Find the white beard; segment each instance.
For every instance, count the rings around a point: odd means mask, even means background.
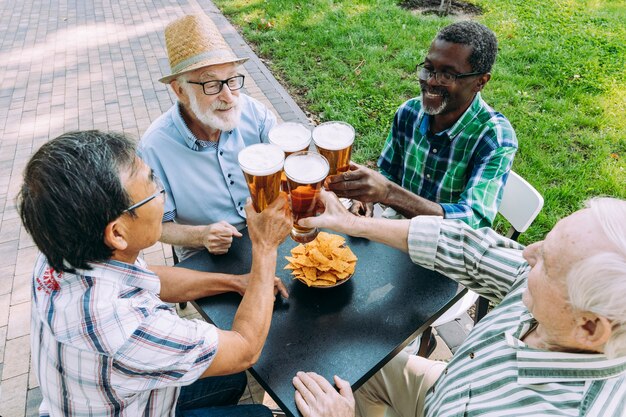
[[[233,102],[230,104],[220,100],[218,100],[213,103],[204,112],[200,107],[193,90],[185,83],[184,84],[185,88],[190,100],[190,109],[198,120],[208,127],[224,131],[230,131],[237,127],[240,120],[241,112],[241,108],[239,104],[239,97],[233,95]],[[228,108],[232,109],[226,113],[220,114],[216,113],[217,110],[229,109]],[[228,88],[226,85],[222,88]]]

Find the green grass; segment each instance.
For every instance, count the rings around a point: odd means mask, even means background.
[[[490,81],[482,95],[488,103],[508,117],[516,130],[520,146],[513,169],[534,185],[545,198],[544,209],[528,232],[521,236],[524,243],[541,239],[558,219],[579,208],[586,198],[602,195],[626,198],[626,0],[473,0],[485,11],[477,20],[492,28],[498,37],[500,51]],[[438,29],[452,22],[450,18],[420,15],[400,8],[397,0],[213,0],[241,31],[244,36],[269,63],[271,70],[288,88],[299,103],[314,115],[318,121],[343,120],[353,125],[358,132],[353,159],[362,162],[375,161],[381,149],[397,107],[407,99],[419,94],[419,86],[414,71],[415,65],[421,61]],[[499,219],[495,227],[502,229],[502,223]]]

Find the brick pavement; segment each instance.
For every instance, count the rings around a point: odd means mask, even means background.
[[[203,11],[214,20],[237,55],[251,58],[245,63],[246,84],[245,91],[271,108],[281,120],[308,122],[305,115],[210,0],[193,0],[123,0],[118,2],[70,0],[26,0],[0,2],[0,417],[36,416],[41,397],[37,381],[30,368],[29,346],[30,276],[36,250],[32,241],[21,226],[15,204],[23,169],[30,156],[40,145],[66,131],[80,129],[96,129],[122,131],[138,139],[152,121],[173,105],[174,95],[157,79],[169,71],[162,32],[166,24],[180,15]],[[158,244],[143,252],[149,263],[172,264],[170,248]],[[184,314],[194,314],[193,310],[186,310]]]
[[[22,171],[28,159],[40,145],[66,131],[80,129],[96,129],[122,131],[138,139],[152,121],[173,105],[174,96],[166,86],[156,81],[169,70],[162,32],[166,24],[178,16],[203,10],[215,21],[236,54],[250,58],[243,68],[247,77],[245,91],[271,108],[282,120],[307,121],[304,114],[228,22],[210,1],[203,0],[201,5],[194,0],[146,0],[111,2],[98,0],[87,2],[80,0],[0,1],[0,379],[0,417],[35,416],[41,398],[36,379],[30,370],[29,344],[30,276],[36,251],[33,242],[21,226],[15,206],[15,197],[21,183]],[[158,243],[143,254],[150,263],[171,264],[171,250]]]

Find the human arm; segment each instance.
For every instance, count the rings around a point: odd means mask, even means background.
[[[231,330],[217,330],[219,339],[217,354],[202,376],[224,375],[242,371],[250,367],[258,360],[269,329],[273,307],[274,297],[273,293],[276,264],[277,248],[289,233],[292,225],[291,216],[286,196],[282,193],[270,206],[260,213],[256,213],[249,202],[246,206],[246,211],[249,233],[252,244],[252,262],[250,282],[236,313]]]
[[[333,377],[339,392],[323,377],[313,372],[298,372],[292,381],[296,390],[295,395],[295,402],[298,409],[304,417],[355,417],[355,400],[349,383],[336,376]]]
[[[366,203],[380,203],[393,208],[405,217],[410,218],[419,215],[434,215],[443,216],[444,212],[441,205],[421,197],[391,181],[378,172],[355,163],[351,163],[350,170],[330,177],[327,183],[327,188],[335,193],[340,197],[351,198]]]
[[[524,246],[498,234],[490,228],[474,229],[462,221],[444,219],[432,216],[416,217],[410,221],[408,236],[408,252],[413,262],[426,268],[437,271],[458,282],[495,303],[500,302],[529,267],[522,255]]]
[[[322,191],[321,198],[326,210],[320,216],[301,219],[298,224],[308,227],[321,227],[383,243],[409,253],[413,262],[431,270],[435,270],[455,280],[496,303],[504,297],[528,265],[522,257],[522,245],[499,235],[489,228],[475,230],[460,221],[443,219],[437,216],[421,216],[408,220],[383,219],[358,217],[349,214],[332,193]]]
[[[184,246],[200,248],[205,247],[211,254],[224,254],[228,251],[232,243],[233,237],[242,237],[241,233],[232,225],[224,221],[222,221],[208,225],[184,225],[169,221],[162,224],[161,242],[178,246]]]
[[[179,267],[161,266],[152,265],[148,267],[159,276],[161,287],[160,297],[163,301],[173,303],[190,301],[227,292],[236,292],[243,296],[245,292],[251,277],[251,273],[239,275],[197,271]],[[274,280],[275,285],[274,294],[280,293],[283,297],[288,298],[288,293],[286,287],[279,278],[275,277]]]
[[[510,171],[517,148],[512,146],[501,146],[494,149],[480,149],[476,151],[475,163],[469,180],[459,198],[459,202],[451,203],[440,203],[446,219],[458,219],[463,221],[474,228],[487,227],[491,226],[498,210],[506,177]]]
[[[321,189],[320,198],[325,210],[320,216],[304,218],[299,220],[299,224],[306,227],[318,227],[327,228],[342,233],[357,237],[362,237],[379,242],[406,252],[408,251],[407,240],[409,224],[409,220],[392,220],[380,218],[376,218],[360,217],[352,215],[341,203],[335,194]]]

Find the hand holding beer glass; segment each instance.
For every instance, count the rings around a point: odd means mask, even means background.
[[[311,130],[303,124],[294,122],[284,122],[273,127],[268,134],[269,142],[281,148],[284,152],[286,157],[293,153],[308,150],[311,140]],[[288,192],[287,179],[283,170],[281,178],[281,191]]]
[[[317,153],[308,151],[304,151],[291,154],[285,160],[284,167],[284,171],[287,177],[289,193],[291,197],[291,204],[294,222],[291,234],[293,240],[300,243],[304,243],[312,241],[317,235],[319,231],[317,228],[309,228],[298,225],[297,222],[302,218],[315,216],[316,212],[316,208],[323,183],[329,172],[329,163],[323,156]]]
[[[280,192],[281,175],[284,162],[284,152],[277,146],[271,144],[259,143],[247,147],[241,150],[238,155],[239,164],[244,174],[251,196],[253,206],[257,213],[261,212],[277,198]]]

